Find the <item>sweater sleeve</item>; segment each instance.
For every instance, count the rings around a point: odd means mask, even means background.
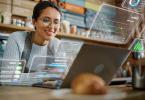
[[[8,59],[19,60],[20,58],[20,51],[18,45],[15,40],[15,38],[13,34],[12,33],[8,39],[6,47],[4,51],[3,59]]]
[[[20,36],[17,35],[22,33],[12,33],[8,39],[6,47],[4,52],[3,59],[16,60],[20,60],[21,58],[21,51],[18,42],[19,41],[19,43],[22,43],[22,39],[21,38],[25,39],[24,38],[26,37]],[[21,81],[17,83],[9,82],[1,82],[2,84],[2,86],[16,85],[25,86],[31,86],[35,83],[43,83],[43,79],[29,79],[27,78],[28,74],[29,73],[22,73],[21,76]],[[5,62],[4,64],[2,61],[2,66],[7,66]],[[6,80],[6,79],[5,77],[1,77],[1,80]],[[24,44],[21,44],[22,47]],[[5,70],[0,70],[3,71]],[[17,40],[18,38],[19,40]],[[4,76],[3,74],[2,76]]]

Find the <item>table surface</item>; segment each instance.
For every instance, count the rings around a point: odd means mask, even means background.
[[[45,88],[37,87],[29,87],[11,86],[0,86],[0,100],[82,100],[100,100],[98,99],[105,100],[110,100],[114,99],[124,100],[145,100],[145,91],[139,90],[133,90],[132,87],[128,87],[125,85],[117,85],[115,86],[108,86],[108,93],[105,95],[75,95],[71,93],[71,89],[57,89],[59,90]]]

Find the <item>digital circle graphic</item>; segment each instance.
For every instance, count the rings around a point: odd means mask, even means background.
[[[131,6],[137,6],[139,4],[140,0],[130,0],[130,2],[129,2]]]

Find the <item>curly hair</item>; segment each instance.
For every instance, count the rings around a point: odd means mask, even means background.
[[[37,21],[38,17],[41,15],[42,11],[48,7],[50,7],[54,8],[58,11],[60,12],[60,16],[62,17],[62,13],[60,8],[53,2],[49,1],[44,1],[39,3],[34,7],[33,14],[32,18],[36,19],[34,20]]]

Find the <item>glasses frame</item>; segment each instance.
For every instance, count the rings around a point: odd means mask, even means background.
[[[49,25],[45,27],[50,27],[50,26],[52,23],[53,22],[53,27],[58,29],[60,29],[62,24],[60,21],[60,26],[58,28],[56,27],[55,26],[54,22],[49,18],[48,17],[45,17],[41,18],[37,18],[40,19],[44,22],[44,18],[47,18],[51,21],[50,25]],[[44,24],[44,26],[45,26],[45,25]]]

